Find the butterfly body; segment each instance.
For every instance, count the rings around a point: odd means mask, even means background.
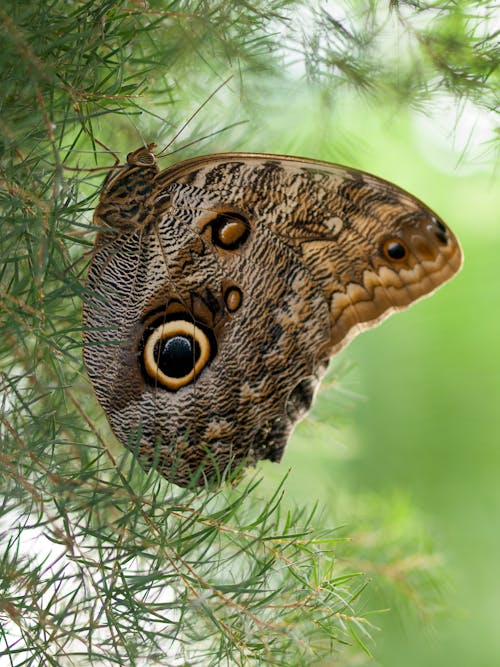
[[[150,145],[128,155],[127,164],[111,173],[104,186],[94,219],[99,228],[84,307],[85,334],[84,359],[97,396],[118,439],[135,450],[146,469],[154,464],[174,482],[184,485],[202,464],[203,477],[263,458],[279,461],[294,424],[307,412],[331,355],[346,345],[353,336],[428,293],[453,276],[461,264],[461,250],[454,236],[428,208],[409,194],[381,179],[344,167],[284,156],[230,153],[190,159],[160,172]]]

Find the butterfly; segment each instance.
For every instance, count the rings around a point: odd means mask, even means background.
[[[444,222],[421,201],[389,182],[355,169],[314,160],[269,154],[225,153],[191,158],[160,171],[152,143],[129,154],[125,165],[115,168],[106,178],[93,219],[98,229],[83,308],[85,364],[98,399],[117,438],[135,453],[146,470],[153,466],[175,484],[203,483],[261,459],[279,461],[295,424],[306,414],[330,359],[359,333],[437,289],[459,271],[463,258],[459,242]]]

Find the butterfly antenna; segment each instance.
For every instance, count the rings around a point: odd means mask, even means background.
[[[85,123],[83,123],[83,130],[89,137],[92,143],[96,144],[102,148],[108,153],[112,155],[114,159],[114,164],[109,166],[96,167],[85,169],[85,171],[92,173],[106,171],[108,172],[116,168],[117,165],[121,163],[118,154],[101,141],[86,127]],[[71,167],[64,164],[63,166],[64,170],[82,172],[82,167]]]
[[[156,157],[161,157],[176,140],[189,124],[208,103],[223,87],[227,85],[229,81],[234,77],[231,75],[218,86],[191,115],[183,124],[173,137],[163,149],[158,153]]]
[[[195,139],[173,150],[168,153],[164,153],[167,147],[160,152],[169,156],[181,151],[195,144],[205,140],[229,130],[240,125],[248,123],[248,119],[243,121],[239,121],[226,126],[201,137]]]
[[[119,164],[120,163],[120,159],[117,153],[111,149],[105,144],[94,136],[92,136],[91,139],[107,152],[111,154],[114,158],[115,162],[112,168]]]

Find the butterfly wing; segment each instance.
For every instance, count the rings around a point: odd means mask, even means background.
[[[133,159],[104,187],[95,222],[121,231],[100,235],[89,273],[89,296],[83,309],[87,326],[85,360],[98,397],[118,438],[130,447],[135,444],[146,468],[154,462],[166,476],[183,485],[202,463],[205,475],[263,458],[279,460],[294,424],[308,409],[330,356],[348,343],[353,336],[436,289],[457,272],[463,259],[457,239],[441,220],[420,201],[386,181],[358,171],[331,164],[281,156],[232,153],[193,158],[158,173],[156,166]]]

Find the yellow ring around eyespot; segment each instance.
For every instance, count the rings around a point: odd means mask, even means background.
[[[165,323],[156,328],[149,337],[144,347],[143,354],[144,363],[146,371],[151,378],[158,380],[161,384],[170,389],[177,389],[192,382],[205,366],[210,357],[210,343],[208,338],[204,332],[194,324],[184,320],[178,320]],[[192,338],[199,345],[200,351],[200,355],[194,367],[189,373],[182,377],[177,378],[168,376],[162,372],[155,360],[155,347],[161,340],[176,335],[184,335]]]

